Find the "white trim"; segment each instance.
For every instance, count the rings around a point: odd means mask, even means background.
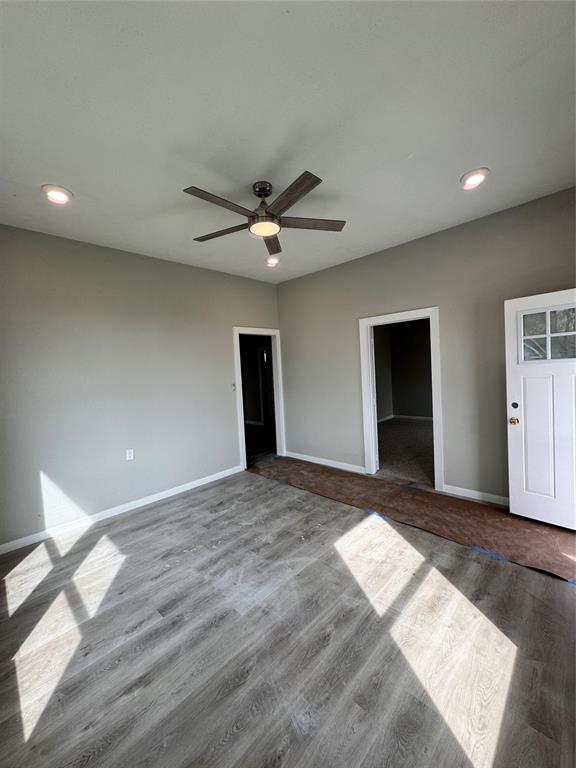
[[[496,504],[500,506],[508,507],[509,501],[508,497],[492,494],[450,485],[444,485],[443,492],[449,495],[458,496],[484,502]]]
[[[233,333],[234,374],[235,378],[236,403],[240,466],[242,470],[247,468],[242,387],[240,347],[240,335],[253,335],[270,336],[272,343],[272,354],[275,408],[276,434],[276,453],[281,456],[286,455],[283,380],[280,335],[279,329],[243,327],[233,326]]]
[[[441,371],[439,317],[438,306],[419,309],[359,319],[363,420],[365,468],[366,474],[375,474],[379,468],[378,453],[375,370],[374,359],[373,330],[375,326],[425,319],[429,319],[430,333],[433,415],[433,423],[435,490],[444,491],[444,461]]]
[[[429,421],[433,421],[433,417],[423,416],[400,415],[394,415],[393,418],[397,419],[416,420]]]
[[[422,420],[427,421],[433,421],[433,417],[424,416],[420,416],[400,415],[393,414],[378,419],[378,423],[379,423],[393,419]]]
[[[243,467],[235,466],[205,477],[135,500],[56,526],[48,528],[21,538],[0,544],[0,555],[59,535],[83,527],[89,527],[98,522],[151,504],[241,472]]]
[[[355,465],[328,459],[305,455],[290,451],[286,451],[285,455],[290,458],[298,459],[300,460],[327,466],[334,468],[361,474],[365,474],[365,468],[359,465]]]

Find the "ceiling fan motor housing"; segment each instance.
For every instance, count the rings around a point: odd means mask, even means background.
[[[249,218],[249,229],[252,234],[258,237],[270,237],[274,236],[280,231],[281,227],[280,218],[268,212],[265,197],[261,195],[261,202]],[[253,187],[256,189],[257,185],[267,185],[271,192],[271,184],[268,182],[256,182]]]

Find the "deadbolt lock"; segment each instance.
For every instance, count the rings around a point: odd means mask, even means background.
[[[511,417],[509,420],[509,422],[511,425],[515,425],[519,424],[519,418],[515,417]]]

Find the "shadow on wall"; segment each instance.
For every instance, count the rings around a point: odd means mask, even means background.
[[[382,761],[381,744],[397,733],[394,767],[439,765],[466,768],[510,768],[519,764],[517,745],[523,744],[523,754],[541,755],[542,746],[514,717],[529,690],[538,700],[547,690],[532,691],[533,663],[516,664],[516,659],[533,659],[533,631],[504,605],[509,596],[490,593],[489,582],[508,568],[511,579],[523,575],[516,565],[482,561],[451,542],[439,549],[436,538],[340,504],[343,516],[334,519],[334,502],[307,494],[308,512],[291,525],[277,516],[277,484],[246,474],[95,526],[79,529],[0,559],[0,614],[2,659],[0,719],[4,730],[0,761],[7,766],[54,768],[67,764],[111,765],[168,764],[172,749],[193,764],[209,766],[214,745],[231,745],[247,758],[264,733],[274,734],[261,764],[269,764],[285,750],[303,750],[330,766],[330,749],[352,768],[366,758]],[[280,676],[291,658],[295,667],[280,708],[252,706],[244,698],[251,685],[281,690]],[[333,573],[335,600],[329,599],[313,576],[321,557]],[[52,479],[43,478],[49,504],[74,504]],[[299,591],[309,568],[315,616],[310,616]],[[533,598],[519,583],[513,593],[523,617]],[[310,691],[307,726],[295,733],[292,723],[302,721],[306,689]],[[253,518],[229,513],[239,504],[260,510]],[[326,724],[342,739],[328,742],[320,736]],[[289,541],[289,568],[284,570],[279,555]],[[209,710],[197,705],[200,694],[214,703]],[[335,686],[316,699],[318,684]],[[303,619],[313,624],[312,632],[300,633]],[[286,488],[287,500],[302,493]],[[465,675],[472,661],[477,675]]]

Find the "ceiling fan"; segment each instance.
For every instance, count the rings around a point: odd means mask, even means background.
[[[268,205],[266,199],[272,194],[272,184],[267,181],[258,181],[253,184],[253,192],[262,201],[253,211],[193,186],[186,188],[184,192],[228,209],[246,217],[248,222],[195,238],[195,241],[202,242],[243,230],[248,229],[251,233],[264,239],[268,252],[272,257],[282,251],[277,235],[282,228],[289,228],[334,231],[338,232],[342,230],[346,222],[339,220],[292,217],[283,215],[287,210],[319,184],[323,181],[311,172],[305,171]]]

